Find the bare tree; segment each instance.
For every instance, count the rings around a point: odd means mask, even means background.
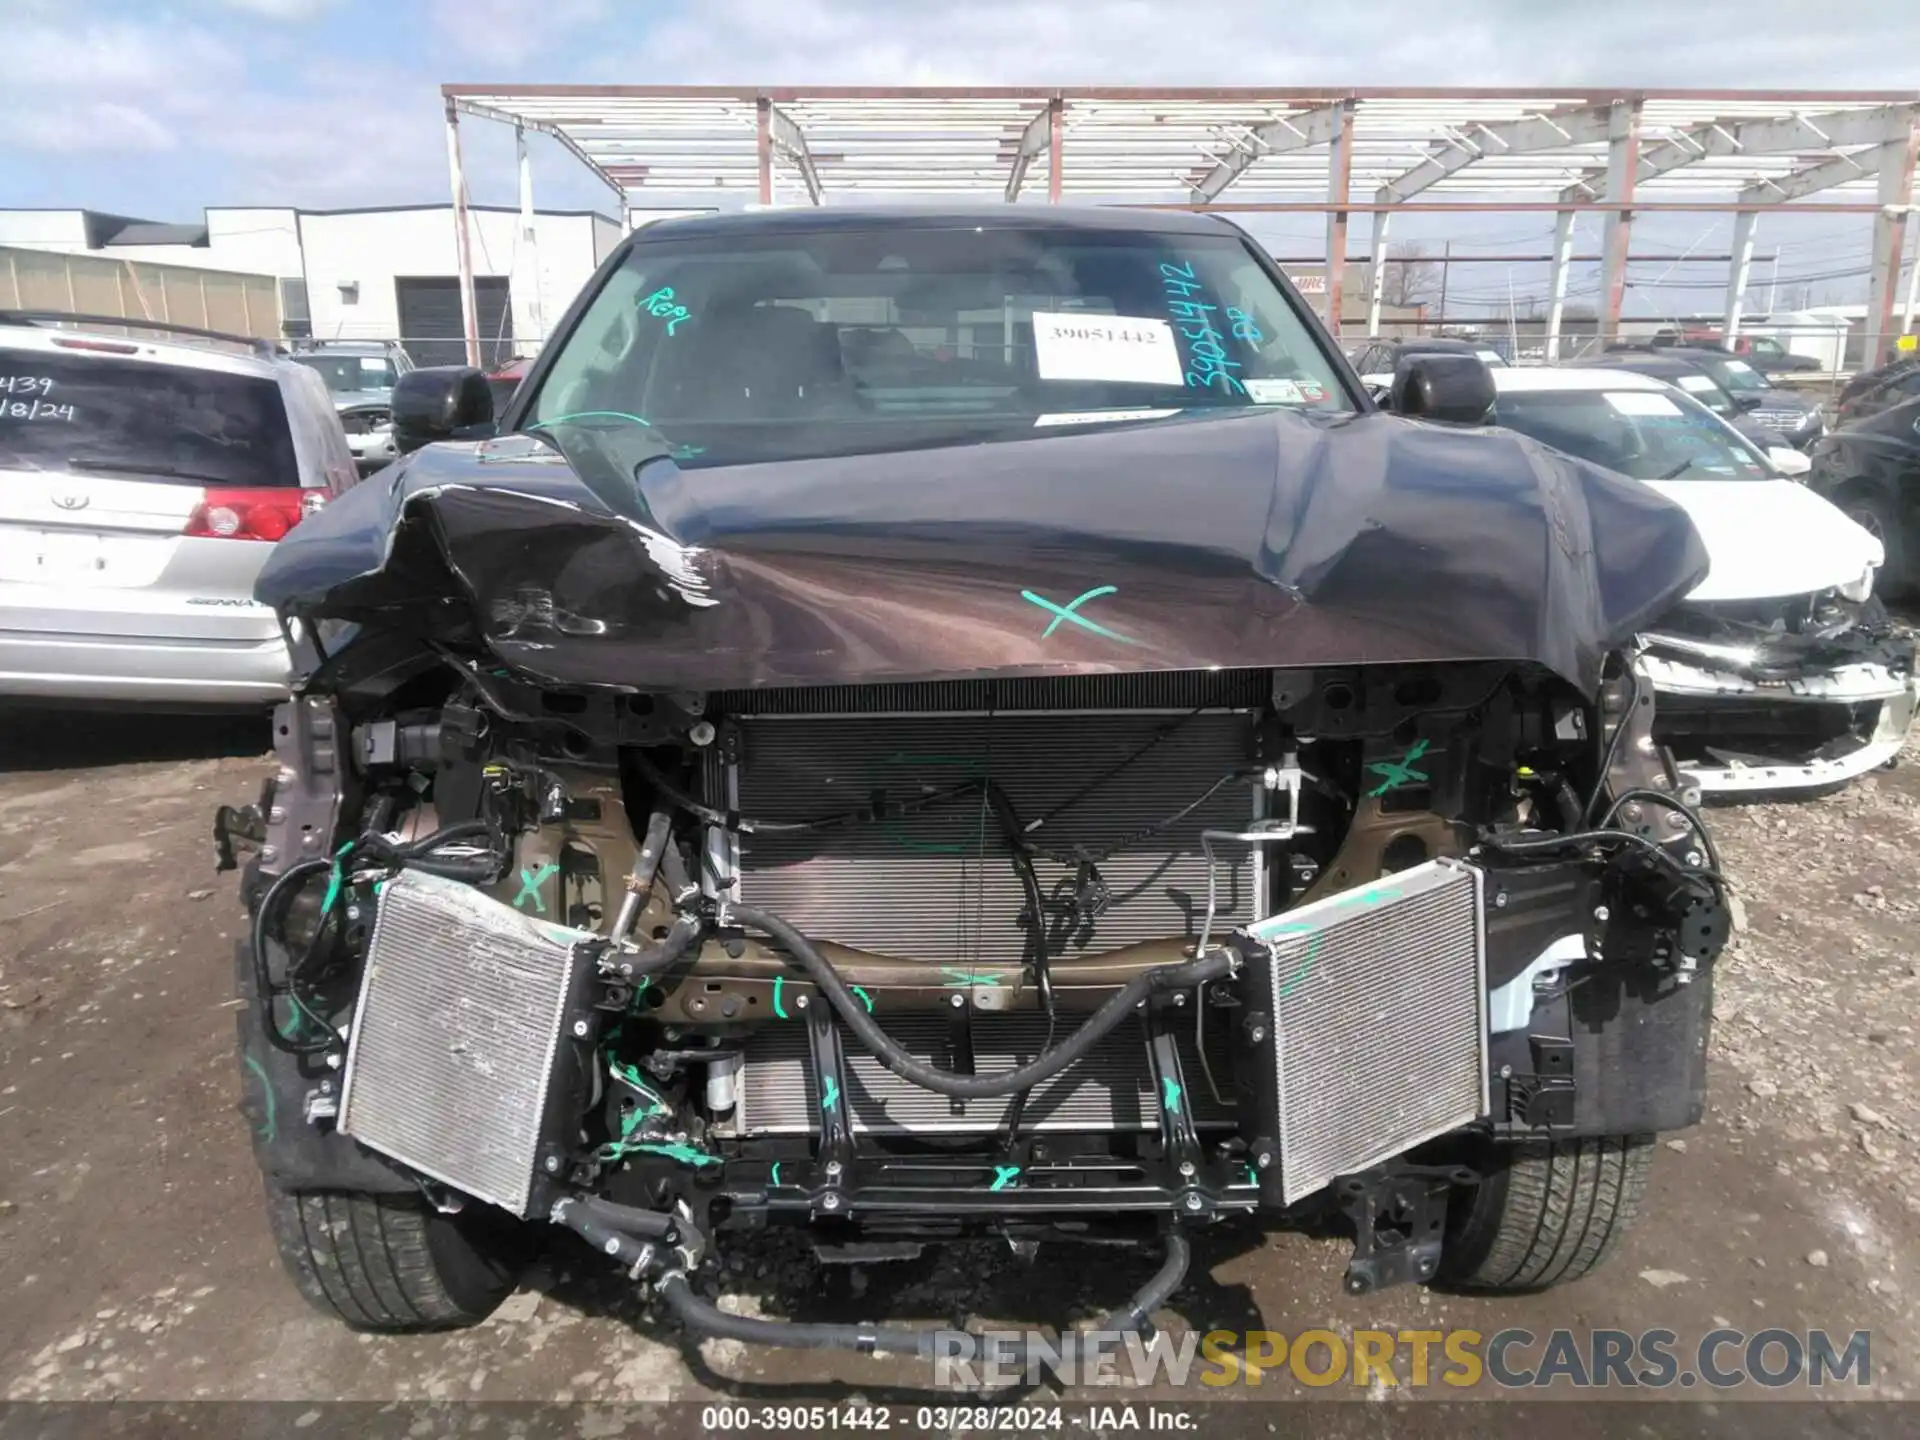
[[[1413,307],[1427,303],[1436,298],[1441,288],[1442,266],[1424,243],[1411,242],[1389,250],[1383,260],[1382,300],[1385,305],[1397,307]]]

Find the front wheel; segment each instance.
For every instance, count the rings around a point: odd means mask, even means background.
[[[1858,490],[1837,498],[1843,512],[1882,543],[1884,559],[1877,588],[1882,595],[1897,593],[1910,582],[1908,543],[1891,503],[1878,496]]]
[[[1637,1217],[1652,1159],[1652,1135],[1596,1137],[1525,1143],[1493,1150],[1491,1166],[1478,1186],[1457,1191],[1450,1213],[1440,1279],[1465,1289],[1495,1292],[1528,1292],[1579,1279],[1600,1266],[1618,1247]]]
[[[266,1194],[269,1222],[282,1259],[301,1295],[315,1308],[340,1319],[355,1330],[400,1333],[460,1328],[483,1321],[515,1287],[512,1237],[489,1234],[482,1220],[465,1216],[445,1216],[412,1197],[348,1192],[288,1193],[268,1183]]]

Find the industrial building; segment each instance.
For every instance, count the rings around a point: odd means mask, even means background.
[[[460,296],[459,230],[451,204],[324,211],[245,207],[208,208],[198,224],[166,224],[88,210],[0,210],[0,304],[120,313],[242,329],[261,336],[401,340],[420,363],[458,363],[465,357]],[[482,359],[493,362],[536,350],[564,308],[625,230],[621,221],[596,212],[471,207],[467,229]],[[208,281],[250,298],[244,312],[199,293]],[[270,303],[260,304],[262,278],[272,282]]]

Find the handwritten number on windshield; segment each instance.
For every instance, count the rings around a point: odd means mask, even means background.
[[[1228,359],[1224,335],[1214,326],[1210,317],[1218,312],[1219,306],[1207,303],[1202,285],[1196,280],[1191,262],[1176,264],[1165,261],[1159,265],[1168,312],[1178,331],[1187,341],[1188,365],[1184,378],[1188,388],[1221,389],[1230,394],[1245,394],[1245,388],[1232,372],[1242,368],[1239,362]]]

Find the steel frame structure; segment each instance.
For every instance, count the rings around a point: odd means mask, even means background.
[[[1621,89],[949,87],[444,84],[443,88],[469,358],[480,355],[459,129],[462,115],[513,125],[520,143],[521,213],[532,215],[526,132],[549,134],[629,206],[640,193],[685,199],[720,196],[773,205],[784,182],[803,204],[853,199],[997,195],[1009,203],[1068,200],[1245,213],[1312,213],[1326,216],[1327,321],[1339,334],[1350,216],[1370,217],[1369,334],[1378,328],[1390,223],[1398,212],[1547,212],[1557,216],[1549,279],[1548,355],[1557,354],[1577,213],[1603,214],[1601,334],[1618,334],[1635,214],[1674,211],[1733,214],[1735,225],[1723,321],[1729,338],[1738,333],[1758,216],[1764,212],[1857,214],[1872,217],[1868,353],[1875,362],[1914,319],[1910,285],[1903,326],[1896,321],[1897,295],[1920,155],[1920,90],[1863,92]]]

